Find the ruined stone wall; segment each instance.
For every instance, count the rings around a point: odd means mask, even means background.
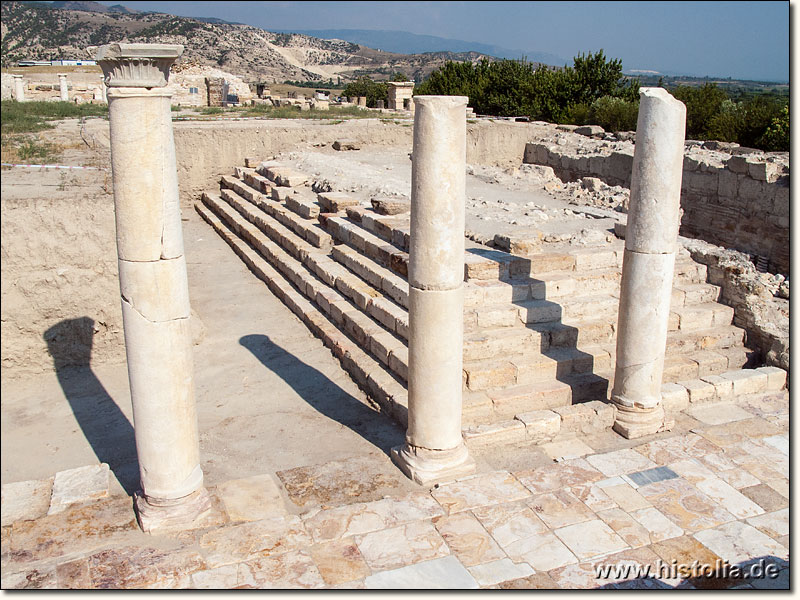
[[[684,212],[679,234],[767,258],[769,271],[789,274],[789,168],[788,153],[764,153],[732,154],[701,149],[696,142],[688,142],[684,160],[681,203]],[[526,144],[523,163],[550,166],[563,181],[574,181],[586,176],[597,177],[609,184],[629,187],[633,156],[633,144],[629,142],[610,143],[591,140],[591,146],[583,139],[580,144],[540,142]],[[568,140],[567,136],[584,137],[565,132],[558,140]]]
[[[0,225],[2,229],[2,332],[1,336],[3,377],[40,372],[67,365],[124,361],[124,351],[114,235],[114,214],[110,180],[105,172],[85,171],[32,173],[28,171],[14,170],[4,172]],[[38,187],[28,183],[32,177],[36,179]]]

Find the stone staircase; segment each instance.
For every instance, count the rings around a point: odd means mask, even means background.
[[[618,300],[624,242],[581,248],[568,247],[522,258],[465,240],[464,380],[463,437],[473,446],[493,441],[546,440],[563,430],[584,431],[611,426],[614,407],[606,403],[613,381]],[[255,168],[237,167],[233,176],[222,176],[219,193],[205,192],[195,209],[268,286],[333,352],[372,401],[403,424],[407,423],[407,374],[409,213],[383,214],[348,194],[333,192],[314,194],[305,175],[274,162],[263,162]],[[676,261],[664,379],[665,383],[707,378],[743,368],[749,362],[743,330],[732,325],[733,309],[718,302],[720,288],[706,283],[706,268],[681,250]]]

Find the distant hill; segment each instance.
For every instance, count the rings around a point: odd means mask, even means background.
[[[447,51],[452,52],[475,52],[501,58],[518,59],[525,57],[528,61],[557,66],[562,66],[571,62],[550,53],[508,49],[499,46],[427,35],[420,35],[402,31],[390,30],[333,29],[322,30],[294,30],[294,32],[325,39],[339,39],[390,52],[410,54]]]
[[[495,60],[492,56],[475,51],[459,52],[448,51],[408,54],[390,52],[343,40],[328,40],[296,33],[276,33],[246,25],[223,22],[219,20],[180,17],[163,13],[137,12],[86,1],[68,1],[54,3],[5,1],[0,5],[1,63],[6,68],[21,60],[44,60],[89,58],[86,48],[112,42],[183,44],[185,48],[181,63],[213,66],[243,77],[247,80],[263,82],[349,80],[362,75],[384,80],[398,72],[410,79],[420,81],[449,60],[475,62],[484,58]]]

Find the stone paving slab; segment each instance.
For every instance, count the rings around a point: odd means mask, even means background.
[[[486,588],[499,589],[719,589],[786,589],[788,585],[789,531],[787,430],[755,417],[686,431],[662,434],[637,442],[625,440],[615,449],[604,440],[601,451],[520,471],[495,470],[412,492],[396,489],[386,497],[374,497],[393,486],[371,485],[361,470],[365,461],[348,460],[234,480],[210,489],[221,518],[202,529],[164,536],[147,536],[137,529],[130,498],[106,498],[66,505],[61,512],[27,520],[15,517],[2,528],[2,588],[292,589],[297,588],[360,589]],[[729,566],[748,567],[762,563],[774,565],[774,577],[748,578],[731,575]],[[20,495],[42,496],[42,483],[19,485]],[[290,514],[283,494],[308,508],[302,515]],[[346,489],[334,487],[340,474]],[[753,435],[745,428],[755,422]]]
[[[90,465],[56,473],[53,482],[52,492],[48,514],[49,515],[61,512],[69,505],[93,500],[109,496],[109,466],[104,462],[99,465]]]
[[[2,498],[0,502],[2,518],[2,526],[10,525],[16,521],[33,520],[46,515],[50,506],[50,502],[53,483],[53,478],[43,480],[33,480],[10,483],[2,486]]]

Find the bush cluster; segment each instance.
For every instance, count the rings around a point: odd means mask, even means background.
[[[558,69],[521,60],[480,61],[474,64],[449,62],[432,73],[430,77],[416,88],[415,94],[461,95],[470,97],[469,105],[478,113],[496,116],[527,116],[531,119],[562,123],[592,118],[593,103],[605,97],[631,103],[638,102],[638,80],[630,81],[623,76],[621,60],[608,60],[601,49],[598,53],[581,54],[573,59],[573,65]],[[610,108],[602,104],[595,109],[605,114]]]
[[[678,86],[670,92],[687,106],[687,138],[696,139],[707,139],[739,143],[743,146],[757,148],[769,151],[789,151],[789,118],[788,103],[784,100],[770,96],[757,96],[735,100],[715,84],[707,83],[700,87]]]

